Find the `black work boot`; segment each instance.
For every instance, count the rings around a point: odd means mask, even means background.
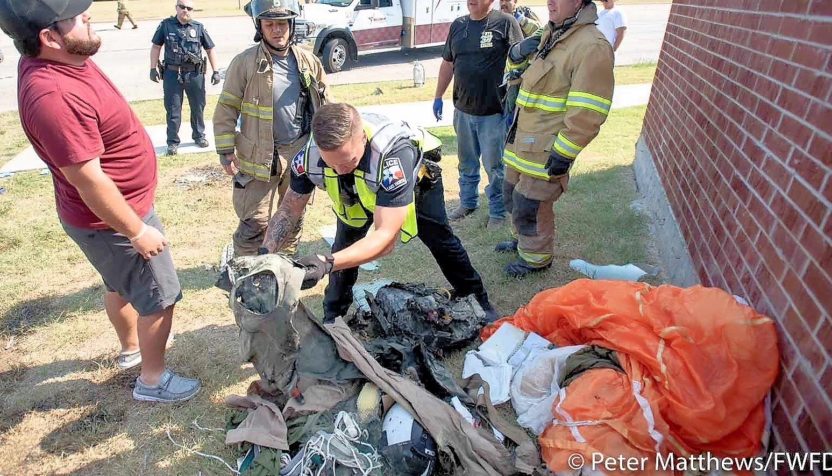
[[[551,267],[551,262],[543,266],[537,267],[531,265],[522,259],[518,259],[518,260],[508,264],[504,269],[507,275],[511,277],[522,278],[530,274],[546,270]]]
[[[171,144],[167,146],[166,156],[172,156],[177,155],[178,149],[178,145],[174,144]]]
[[[512,239],[513,240],[508,240],[500,242],[496,245],[494,249],[496,252],[503,253],[517,252],[518,246],[518,240]]]
[[[476,296],[476,299],[485,313],[485,320],[486,324],[490,324],[494,322],[500,318],[499,314],[496,310],[491,304],[487,296]]]
[[[196,145],[201,148],[205,148],[209,147],[209,143],[207,139],[205,137],[201,138],[200,138],[195,141]]]

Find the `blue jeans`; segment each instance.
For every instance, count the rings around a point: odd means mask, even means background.
[[[480,157],[490,184],[484,188],[489,204],[489,216],[493,218],[504,218],[506,213],[502,195],[504,169],[502,158],[505,140],[505,123],[501,113],[487,116],[474,116],[455,109],[453,121],[458,143],[460,205],[466,208],[473,209],[477,208],[479,199],[478,188],[480,180]]]

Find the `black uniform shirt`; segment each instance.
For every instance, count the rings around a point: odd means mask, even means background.
[[[151,40],[153,44],[160,46],[165,45],[164,58],[165,65],[181,65],[189,63],[198,63],[202,61],[201,48],[208,50],[214,48],[214,43],[201,23],[193,20],[186,24],[182,25],[174,15],[163,20],[159,25]]]
[[[458,18],[452,23],[442,54],[444,60],[453,63],[454,71],[453,101],[456,108],[470,115],[482,116],[502,113],[502,107],[497,89],[502,82],[508,50],[512,44],[523,40],[523,33],[516,19],[511,15],[497,11],[490,11],[486,18],[477,21],[471,20],[469,14]]]
[[[402,141],[401,145],[396,145],[383,161],[380,184],[376,197],[376,206],[392,208],[406,206],[413,202],[415,185],[414,172],[418,156],[417,150],[410,142]],[[299,165],[293,159],[290,187],[294,192],[303,195],[311,193],[316,187]],[[350,204],[358,203],[358,196],[355,186],[355,176],[351,173],[344,175],[339,175],[339,185],[346,202]],[[370,148],[369,143],[357,168],[368,171],[368,162],[370,158]]]

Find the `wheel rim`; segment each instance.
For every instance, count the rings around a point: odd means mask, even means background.
[[[347,54],[345,46],[339,44],[334,47],[332,51],[332,57],[331,62],[335,69],[339,69],[345,64],[346,60],[346,54]]]

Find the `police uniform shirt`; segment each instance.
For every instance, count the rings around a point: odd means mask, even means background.
[[[396,145],[383,161],[380,183],[376,197],[376,206],[393,208],[407,206],[413,202],[415,185],[414,171],[418,157],[417,149],[410,143],[403,140],[400,145]],[[315,186],[305,173],[298,173],[298,167],[293,163],[291,175],[290,188],[296,193],[303,195],[312,193]],[[358,196],[355,186],[355,176],[351,173],[344,175],[339,175],[339,186],[348,203],[352,204],[359,203]],[[368,142],[358,168],[364,170],[368,169],[367,164],[369,160],[371,150]],[[324,165],[322,158],[320,165]]]
[[[164,58],[165,65],[179,65],[202,60],[201,48],[207,50],[214,48],[214,43],[202,24],[193,20],[183,25],[175,16],[171,16],[160,23],[151,41],[158,46],[165,45]],[[186,60],[192,55],[191,61]]]

